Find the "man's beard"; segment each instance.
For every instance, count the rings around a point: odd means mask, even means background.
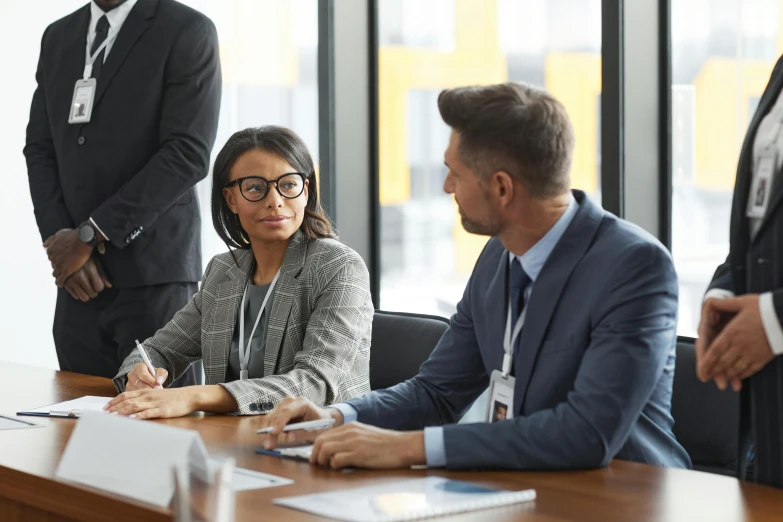
[[[108,12],[121,5],[125,3],[128,0],[116,0],[114,3],[110,0],[96,0],[97,5],[105,12]]]
[[[500,231],[499,226],[495,223],[481,223],[467,217],[460,208],[459,212],[461,219],[461,223],[463,227],[468,233],[487,236],[496,236]]]

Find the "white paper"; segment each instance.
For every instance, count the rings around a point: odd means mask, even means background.
[[[386,522],[410,520],[504,506],[534,500],[536,495],[534,489],[514,492],[493,490],[464,482],[435,477],[388,482],[379,485],[315,494],[297,496],[273,500],[276,504],[330,518],[353,522]]]
[[[176,465],[197,470],[206,470],[206,452],[198,432],[122,417],[88,412],[79,419],[62,456],[56,474],[57,479],[76,482],[164,507],[169,506],[174,490],[172,469]]]
[[[287,448],[283,448],[279,449],[281,455],[289,457],[294,457],[299,458],[305,460],[309,460],[314,447],[311,443],[310,445]]]
[[[42,425],[31,423],[20,419],[16,419],[11,417],[0,416],[0,430],[10,430],[32,428],[42,427]]]
[[[25,412],[28,413],[48,413],[51,411],[74,411],[80,414],[86,412],[100,412],[105,413],[103,408],[108,402],[112,400],[112,397],[85,396],[80,398],[45,406],[31,410]]]
[[[242,468],[235,468],[232,478],[232,491],[243,491],[281,486],[293,484],[293,480],[255,471]],[[220,461],[216,460],[210,459],[208,464],[212,473],[218,469]]]

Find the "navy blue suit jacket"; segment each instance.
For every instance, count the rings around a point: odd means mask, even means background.
[[[495,423],[454,424],[487,387],[492,370],[501,368],[506,311],[506,276],[508,253],[496,237],[490,240],[478,260],[450,326],[416,377],[386,390],[377,391],[349,402],[358,412],[358,421],[386,428],[408,430],[443,425],[448,468],[557,469],[605,467],[614,458],[672,467],[690,467],[690,458],[673,436],[670,408],[675,357],[678,288],[676,274],[669,253],[651,234],[596,207],[581,191],[573,191],[580,208],[538,276],[529,299],[520,347],[514,361],[516,380],[514,404],[515,419]]]

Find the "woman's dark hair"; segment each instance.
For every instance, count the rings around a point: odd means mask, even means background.
[[[302,139],[290,129],[277,126],[264,126],[238,131],[231,136],[217,156],[213,167],[212,188],[212,216],[214,228],[223,241],[231,248],[250,249],[249,237],[242,227],[238,217],[230,211],[223,195],[223,189],[230,181],[230,172],[239,157],[252,150],[260,150],[276,154],[286,161],[298,172],[305,174],[308,181],[308,197],[303,221],[299,229],[309,238],[335,238],[330,220],[320,205],[318,194],[314,163],[310,154]]]

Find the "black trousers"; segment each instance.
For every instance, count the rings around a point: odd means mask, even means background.
[[[56,350],[61,370],[111,378],[115,377],[123,361],[135,347],[135,340],[142,342],[166,324],[189,300],[198,290],[198,283],[171,283],[145,287],[120,289],[108,288],[86,303],[75,299],[62,287],[58,291],[53,331]],[[174,387],[202,384],[202,362],[191,365],[188,371],[173,383]]]

